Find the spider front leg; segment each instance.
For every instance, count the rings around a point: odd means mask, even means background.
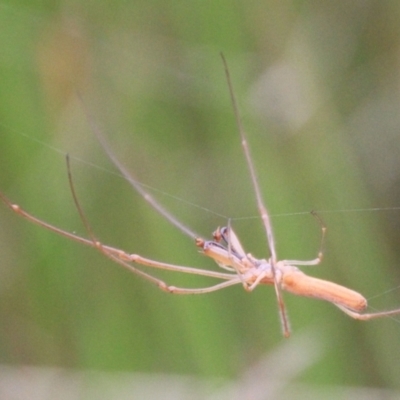
[[[94,248],[113,261],[121,265],[125,268],[156,285],[162,290],[170,293],[187,294],[198,294],[212,292],[241,282],[236,275],[225,273],[205,270],[159,262],[142,257],[136,254],[130,254],[122,250],[109,246],[103,244],[96,239],[85,217],[78,202],[79,209],[81,218],[84,218],[84,224],[89,234],[90,240],[63,230],[37,218],[24,210],[18,205],[11,202],[5,195],[0,192],[0,198],[14,213],[31,222],[48,230],[72,240]],[[203,276],[223,280],[224,282],[204,288],[193,289],[181,288],[169,285],[163,281],[133,266],[129,263],[134,263],[149,267]]]
[[[121,250],[106,246],[97,240],[87,219],[78,200],[72,178],[69,160],[67,155],[67,164],[69,183],[74,202],[84,226],[91,240],[91,245],[107,257],[131,271],[157,285],[162,290],[170,293],[179,294],[202,294],[218,290],[241,282],[235,275],[219,273],[211,271],[197,269],[183,266],[179,266],[147,259],[136,254],[129,254]],[[137,263],[145,266],[185,273],[207,276],[225,280],[224,282],[204,288],[198,288],[194,289],[188,288],[181,288],[174,286],[167,285],[164,281],[140,270],[132,266],[129,262]]]
[[[236,275],[212,271],[165,263],[149,259],[136,254],[129,254],[119,250],[116,255],[109,251],[110,248],[99,244],[98,249],[105,255],[126,268],[134,272],[156,284],[161,290],[171,293],[178,294],[199,294],[212,292],[230,286],[240,283],[240,279]],[[218,284],[203,288],[182,288],[168,285],[163,281],[132,266],[130,262],[135,263],[149,267],[172,271],[209,277],[220,279],[225,281]]]
[[[163,291],[174,294],[201,294],[215,291],[240,283],[240,280],[234,275],[199,269],[160,262],[154,260],[148,259],[136,254],[129,254],[121,250],[106,246],[98,241],[94,241],[93,246],[101,253],[115,262],[119,264],[128,270],[138,275],[154,284]],[[225,281],[218,284],[203,288],[183,288],[167,284],[164,281],[133,266],[129,263],[135,263],[149,267],[204,276],[220,279]]]

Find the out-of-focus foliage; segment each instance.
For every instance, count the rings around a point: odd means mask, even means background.
[[[400,289],[381,295],[400,285],[399,224],[400,210],[348,212],[357,209],[400,206],[400,147],[399,90],[400,2],[226,1],[117,1],[109,2],[70,2],[0,1],[0,190],[31,213],[68,231],[87,236],[72,201],[67,180],[64,153],[71,155],[74,180],[82,207],[97,237],[105,243],[157,260],[208,269],[218,268],[199,254],[193,242],[163,220],[122,180],[94,137],[80,97],[106,135],[116,154],[140,181],[158,190],[150,192],[182,221],[205,238],[229,218],[247,250],[259,257],[268,257],[262,225],[257,217],[257,210],[236,127],[220,54],[222,50],[227,59],[262,190],[271,213],[280,259],[313,259],[319,246],[320,227],[306,212],[318,209],[328,228],[323,265],[307,268],[306,272],[347,286],[365,294],[374,310],[400,307]],[[52,366],[111,371],[187,374],[224,379],[237,377],[282,342],[273,288],[259,286],[251,295],[238,286],[203,296],[174,296],[165,294],[147,282],[123,270],[94,251],[19,219],[5,207],[0,205],[0,360],[1,364]],[[328,303],[285,295],[294,335],[313,331],[325,346],[321,357],[296,379],[301,383],[399,388],[400,320],[353,321]],[[176,286],[201,287],[214,283],[204,278],[156,271],[157,276]],[[292,363],[290,353],[273,368],[284,369]]]

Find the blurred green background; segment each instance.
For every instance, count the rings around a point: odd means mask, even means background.
[[[319,244],[320,228],[307,211],[318,209],[328,228],[323,265],[303,268],[308,274],[349,286],[370,298],[371,311],[400,307],[400,210],[334,212],[330,210],[400,207],[400,62],[400,2],[393,1],[374,2],[322,1],[115,1],[111,2],[47,1],[0,1],[0,191],[38,217],[70,232],[87,236],[70,196],[64,154],[69,152],[79,199],[97,237],[107,244],[157,260],[207,269],[216,269],[212,262],[199,254],[193,243],[155,213],[118,173],[93,136],[78,91],[121,161],[144,183],[158,190],[151,193],[184,223],[206,238],[229,218],[248,251],[260,258],[268,256],[264,235],[239,140],[219,51],[226,55],[261,187],[272,218],[280,259],[314,259]],[[304,387],[359,387],[400,389],[400,318],[355,322],[329,303],[285,295],[293,333],[288,341],[281,334],[273,288],[259,286],[251,295],[238,286],[202,296],[174,296],[165,294],[146,281],[123,270],[93,250],[30,224],[0,205],[0,364],[7,366],[55,366],[69,369],[187,375],[223,382],[239,380],[263,358],[288,345],[291,350],[276,358],[258,379],[272,378],[279,370],[283,388],[294,381]],[[176,286],[200,287],[215,283],[205,278],[155,271],[156,275]],[[289,373],[299,355],[307,365]]]

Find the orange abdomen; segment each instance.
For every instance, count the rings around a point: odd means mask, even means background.
[[[283,275],[281,284],[283,289],[297,295],[315,298],[325,300],[345,307],[358,312],[363,311],[367,306],[367,300],[359,293],[347,288],[329,281],[327,281],[308,276],[300,271],[291,271]]]

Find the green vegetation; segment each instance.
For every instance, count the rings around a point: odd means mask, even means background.
[[[241,147],[219,52],[225,52],[265,200],[271,214],[280,258],[313,259],[319,246],[320,227],[306,211],[319,210],[328,228],[323,265],[307,268],[306,273],[343,284],[370,298],[400,285],[399,211],[326,212],[330,211],[399,206],[399,131],[398,58],[400,19],[400,3],[318,3],[308,2],[155,1],[71,2],[0,2],[0,190],[35,216],[67,230],[87,237],[70,195],[63,152],[70,154],[78,197],[97,237],[105,243],[161,261],[202,268],[218,268],[199,253],[193,243],[155,213],[121,177],[93,137],[78,92],[118,156],[140,181],[155,188],[158,200],[195,231],[207,238],[216,227],[226,225],[228,216],[248,251],[259,257],[267,257],[266,241],[259,219],[240,218],[258,215]],[[129,273],[90,249],[27,223],[0,205],[0,364],[42,365],[111,371],[187,374],[232,380],[286,340],[281,336],[273,287],[258,287],[251,295],[238,286],[203,296],[171,296]],[[398,320],[353,321],[330,304],[285,294],[294,337],[308,332],[321,338],[320,358],[297,377],[298,383],[399,388],[400,325]],[[213,283],[204,278],[156,272],[172,285],[200,287]],[[379,310],[400,307],[400,289],[370,300],[370,305]],[[281,358],[280,370],[293,361]]]

